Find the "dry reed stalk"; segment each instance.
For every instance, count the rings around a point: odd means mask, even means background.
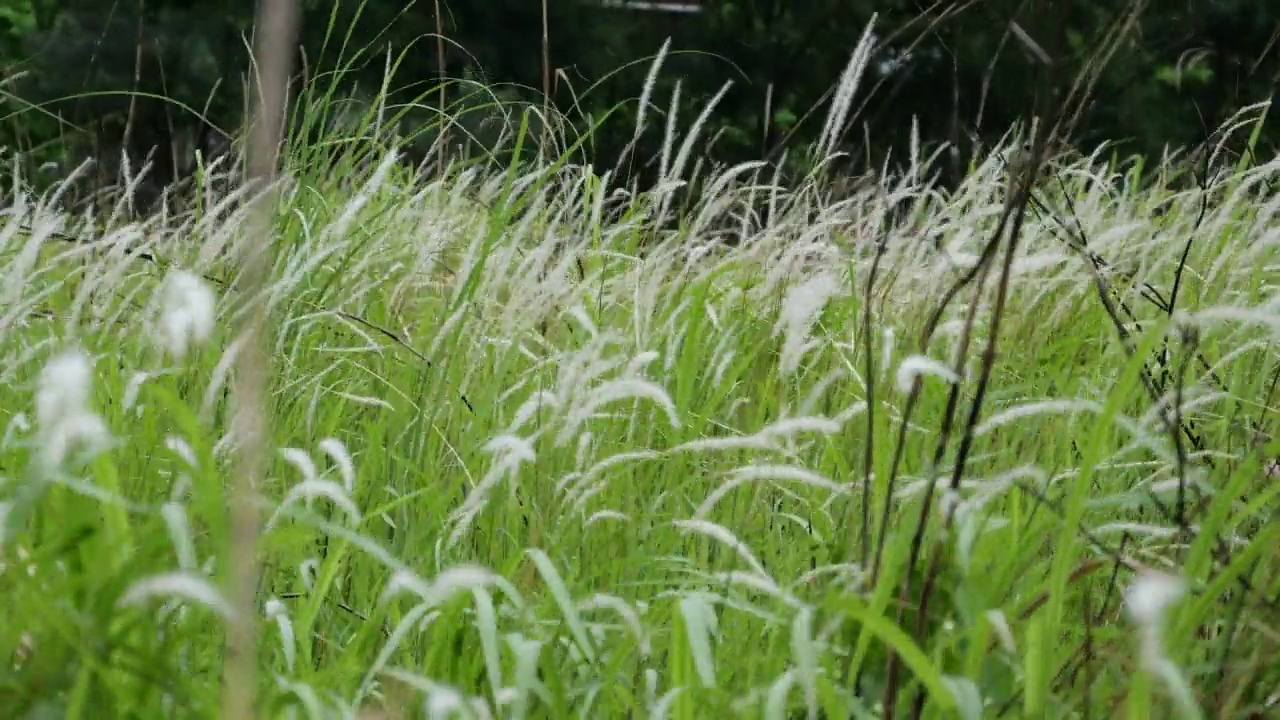
[[[236,409],[233,424],[237,460],[231,484],[231,540],[228,597],[235,614],[228,627],[224,661],[223,716],[229,720],[246,720],[255,716],[256,676],[256,596],[258,573],[256,552],[259,527],[256,492],[266,468],[268,453],[267,389],[270,360],[265,348],[266,318],[263,303],[268,277],[267,263],[275,194],[269,190],[275,177],[285,114],[289,79],[298,23],[298,0],[260,0],[255,26],[254,68],[256,83],[256,112],[249,124],[249,177],[261,190],[249,235],[241,245],[240,272],[236,296],[240,307],[242,347],[238,355],[233,392]]]

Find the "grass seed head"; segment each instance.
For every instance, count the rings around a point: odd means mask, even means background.
[[[156,333],[159,344],[177,360],[183,360],[191,348],[208,341],[215,328],[216,298],[211,288],[199,277],[184,271],[175,271],[167,277],[163,293],[163,305]]]
[[[49,361],[40,374],[35,401],[35,414],[41,438],[41,446],[45,462],[52,468],[61,465],[75,448],[80,447],[92,455],[104,448],[110,437],[105,423],[90,408],[92,388],[92,364],[87,355],[77,350],[62,354]]]

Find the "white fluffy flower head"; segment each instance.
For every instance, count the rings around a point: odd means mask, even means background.
[[[52,358],[44,367],[40,373],[35,401],[35,414],[37,425],[47,428],[65,420],[88,406],[91,392],[92,370],[89,358],[83,352],[71,351]]]
[[[1171,666],[1163,651],[1162,641],[1164,618],[1167,610],[1181,598],[1185,591],[1185,583],[1178,577],[1151,570],[1142,570],[1125,592],[1125,604],[1128,615],[1137,627],[1140,644],[1140,657],[1145,668],[1168,674]]]
[[[59,466],[76,447],[82,447],[93,453],[104,447],[108,439],[106,424],[90,409],[92,382],[92,366],[89,358],[82,351],[71,351],[55,357],[46,364],[39,377],[35,401],[35,413],[44,459],[51,466]]]
[[[213,292],[202,279],[190,273],[178,270],[170,274],[166,279],[162,297],[163,303],[157,331],[159,344],[175,358],[181,360],[192,346],[204,343],[211,337],[214,329],[216,310],[216,298]]]
[[[1128,614],[1137,627],[1139,643],[1139,658],[1142,668],[1164,681],[1177,703],[1182,706],[1188,717],[1200,717],[1200,711],[1190,684],[1175,663],[1164,653],[1163,644],[1164,621],[1167,611],[1182,598],[1186,591],[1186,583],[1179,577],[1151,570],[1143,570],[1125,592],[1125,603]]]
[[[1125,592],[1125,603],[1129,615],[1134,622],[1141,626],[1159,626],[1167,610],[1181,598],[1185,591],[1185,584],[1180,578],[1156,571],[1147,570],[1140,573],[1133,584]]]

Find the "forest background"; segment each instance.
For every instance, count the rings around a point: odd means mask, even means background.
[[[921,0],[678,0],[662,3],[574,0],[303,0],[302,43],[295,66],[305,82],[325,81],[328,125],[363,116],[374,97],[388,96],[411,159],[424,160],[443,126],[476,148],[497,148],[519,104],[552,113],[583,160],[604,168],[624,167],[630,180],[653,178],[665,123],[649,123],[646,134],[632,142],[638,103],[652,59],[669,38],[669,55],[650,93],[655,102],[691,121],[720,93],[706,127],[704,155],[724,164],[766,158],[805,171],[803,148],[820,134],[833,91],[872,15],[878,44],[840,142],[852,173],[903,158],[915,137],[926,150],[945,141],[952,150],[939,165],[944,180],[961,178],[970,159],[1071,85],[1108,31],[1136,9],[1138,26],[1103,69],[1070,140],[1086,151],[1105,140],[1112,153],[1151,156],[1205,142],[1235,110],[1269,98],[1280,80],[1280,4],[1248,0],[974,0],[930,3]],[[234,0],[0,0],[0,59],[5,77],[0,142],[9,158],[56,176],[92,156],[102,163],[101,180],[117,182],[121,157],[134,172],[147,162],[150,193],[193,171],[196,149],[207,159],[229,145],[243,116],[254,3]],[[1271,123],[1257,148],[1274,154],[1280,123]]]

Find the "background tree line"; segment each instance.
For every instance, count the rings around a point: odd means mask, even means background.
[[[389,62],[395,69],[390,98],[408,108],[401,117],[404,135],[435,126],[440,78],[483,82],[498,98],[542,105],[545,85],[557,110],[590,136],[581,149],[584,159],[612,168],[632,139],[639,97],[651,59],[668,37],[672,48],[650,97],[660,111],[668,107],[679,83],[679,117],[686,128],[704,105],[732,80],[704,132],[711,157],[724,162],[771,157],[813,141],[821,131],[830,94],[873,13],[877,44],[840,145],[855,162],[877,164],[906,147],[914,131],[926,144],[947,140],[957,147],[951,170],[959,173],[967,149],[990,142],[1063,87],[1089,60],[1099,41],[1136,0],[761,0],[702,0],[702,13],[678,14],[607,8],[594,0],[304,0],[299,68],[332,95],[336,123],[344,103],[357,109],[379,95]],[[149,157],[157,185],[189,172],[195,149],[213,152],[235,134],[244,106],[253,5],[239,0],[0,0],[0,57],[6,77],[0,142],[12,158],[35,168],[53,163],[64,169],[91,154],[113,173],[115,159],[126,155],[134,169]],[[1149,154],[1198,142],[1241,106],[1269,98],[1280,80],[1280,4],[1247,0],[1145,0],[1136,29],[1107,64],[1074,140],[1084,149],[1106,139],[1124,153]],[[644,178],[664,138],[659,117],[631,153],[634,174]],[[451,84],[444,89],[447,103],[492,104],[470,84]],[[1274,153],[1280,122],[1270,123],[1261,146]],[[421,151],[435,135],[424,131],[417,142]]]

